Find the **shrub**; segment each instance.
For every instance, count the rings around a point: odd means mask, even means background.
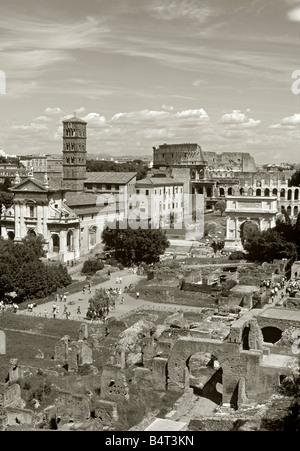
[[[118,267],[119,262],[114,258],[110,258],[106,260],[106,264],[113,266]]]
[[[83,265],[82,272],[84,274],[94,274],[96,271],[101,270],[104,268],[104,263],[99,259],[89,259],[85,261]]]
[[[239,260],[246,259],[246,254],[242,251],[235,251],[231,253],[228,258],[230,259],[228,260]]]

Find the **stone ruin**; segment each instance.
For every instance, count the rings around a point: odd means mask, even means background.
[[[55,350],[54,360],[60,363],[71,372],[77,371],[79,367],[86,364],[89,365],[93,363],[92,350],[90,346],[84,340],[72,341],[72,343],[68,336],[63,336],[56,345]]]

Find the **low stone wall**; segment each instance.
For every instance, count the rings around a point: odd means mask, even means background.
[[[173,407],[172,411],[167,414],[166,417],[167,418],[175,421],[180,419],[187,411],[190,407],[191,406],[194,394],[192,388],[188,388],[185,392],[176,402]]]

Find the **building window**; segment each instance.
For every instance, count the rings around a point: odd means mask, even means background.
[[[106,184],[105,189],[107,190],[111,190],[111,185],[110,184]]]
[[[29,206],[29,214],[30,218],[33,218],[34,216],[34,206]]]
[[[147,195],[149,195],[149,190],[146,190],[145,193]]]

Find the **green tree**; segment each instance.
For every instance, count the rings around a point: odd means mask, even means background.
[[[224,248],[225,242],[220,240],[213,240],[211,244],[210,244],[213,249],[215,254],[219,251],[220,251]]]
[[[2,300],[8,292],[15,291],[17,294],[21,303],[24,300],[46,296],[54,292],[60,287],[66,286],[72,282],[66,268],[61,265],[44,263],[41,258],[44,254],[42,237],[27,237],[17,244],[11,240],[0,239],[0,296]]]
[[[300,185],[300,170],[297,170],[291,177],[288,181],[288,186],[290,187],[295,186],[299,187]]]
[[[297,247],[295,243],[290,241],[287,241],[285,237],[275,229],[269,229],[265,231],[259,232],[253,236],[245,243],[244,248],[248,253],[247,258],[252,261],[265,262],[263,261],[270,262],[276,259],[288,258],[288,259],[292,258],[297,259]]]
[[[96,271],[101,270],[104,268],[104,263],[99,259],[93,258],[85,261],[83,265],[82,272],[84,274],[94,274]]]
[[[222,216],[226,209],[226,201],[222,200],[217,202],[216,202],[215,206],[215,210],[218,211],[220,211],[221,216]]]
[[[102,233],[102,239],[107,249],[114,250],[116,259],[125,266],[127,266],[133,263],[138,264],[143,262],[149,264],[157,262],[168,246],[170,245],[165,232],[160,229],[144,229],[140,228],[136,229],[128,228],[124,230],[119,229],[119,225],[117,222],[117,227],[114,229],[107,226]]]
[[[87,317],[92,319],[96,317],[96,318],[100,318],[100,319],[106,316],[109,312],[110,306],[114,304],[114,299],[108,294],[107,293],[105,289],[101,288],[96,290],[94,296],[89,299],[89,307],[87,313]]]
[[[137,172],[137,181],[143,178],[147,175],[148,168],[147,164],[141,160],[133,160],[132,162],[122,163],[117,163],[113,161],[101,160],[95,160],[91,159],[87,161],[86,167],[88,172]]]

